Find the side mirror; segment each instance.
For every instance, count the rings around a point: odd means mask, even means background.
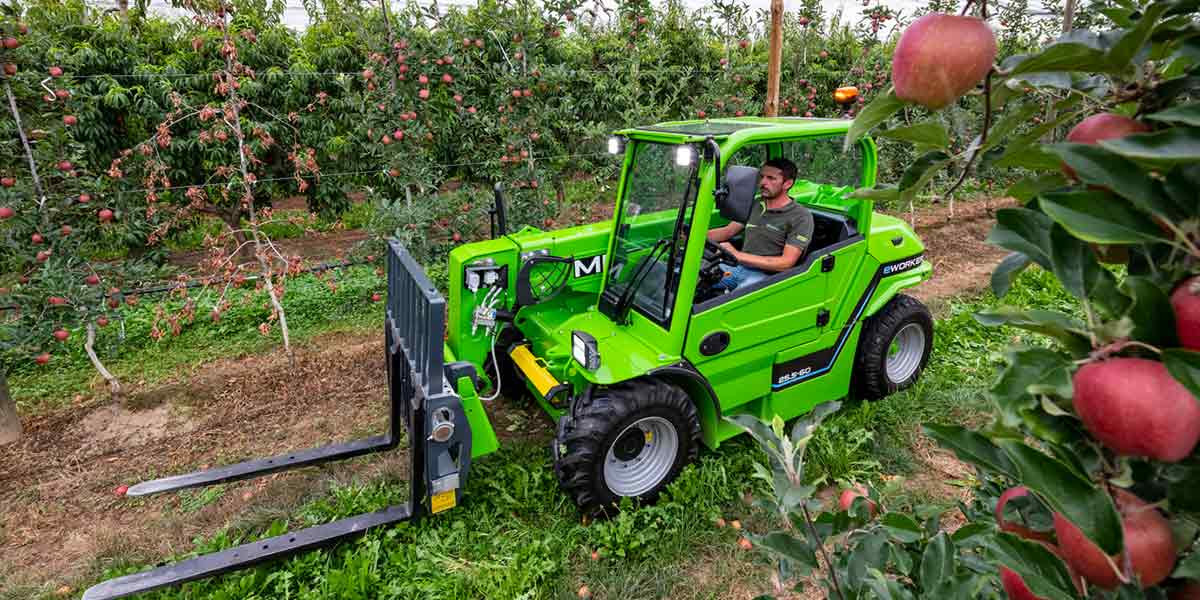
[[[506,209],[505,203],[502,194],[502,184],[498,182],[494,185],[494,206],[489,210],[491,237],[493,239],[507,234]]]

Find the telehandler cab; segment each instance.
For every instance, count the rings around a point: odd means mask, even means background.
[[[900,293],[931,276],[920,241],[904,221],[874,212],[871,200],[850,197],[850,191],[876,183],[876,147],[869,137],[842,151],[850,120],[741,118],[666,123],[617,131],[608,150],[624,157],[613,220],[555,231],[526,228],[509,234],[499,185],[492,214],[493,239],[459,246],[449,254],[448,304],[401,244],[390,241],[385,336],[392,421],[388,434],[144,483],[129,488],[129,495],[143,495],[236,480],[408,445],[412,478],[409,502],[104,582],[86,591],[85,600],[116,598],[234,570],[335,542],[370,528],[444,511],[461,503],[471,461],[496,450],[499,445],[485,407],[499,395],[532,397],[557,424],[551,451],[558,481],[585,514],[609,512],[623,496],[652,501],[697,455],[701,443],[711,449],[742,431],[722,417],[737,414],[793,419],[821,403],[851,395],[876,399],[913,384],[928,360],[933,341],[932,318],[920,301]],[[811,210],[816,225],[809,245],[796,266],[730,292],[713,290],[735,257],[707,239],[707,231],[734,220],[745,223],[756,204],[758,168],[770,157],[792,159],[800,171],[788,195]]]

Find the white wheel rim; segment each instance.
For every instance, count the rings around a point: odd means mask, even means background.
[[[924,329],[917,323],[909,323],[901,328],[889,343],[886,360],[886,373],[889,380],[895,384],[903,383],[913,376],[919,368],[925,352],[926,336]]]
[[[607,450],[604,467],[604,478],[607,486],[616,496],[631,497],[643,495],[658,486],[668,474],[676,459],[679,449],[679,438],[675,427],[667,420],[661,417],[653,416],[640,419],[627,427],[618,434]],[[615,450],[617,443],[635,428],[642,432],[643,445],[634,457],[626,459],[619,458]]]

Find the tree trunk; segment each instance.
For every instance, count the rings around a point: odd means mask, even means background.
[[[767,97],[764,117],[778,117],[778,112],[781,70],[781,61],[783,41],[782,36],[782,24],[784,13],[783,0],[772,0],[770,7],[771,17],[771,30],[769,42],[768,83]]]
[[[0,369],[0,445],[10,444],[20,439],[22,432],[22,427],[16,410],[15,403],[10,394],[4,370]]]

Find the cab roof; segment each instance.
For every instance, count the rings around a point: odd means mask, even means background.
[[[710,136],[718,140],[732,137],[743,138],[774,137],[794,135],[831,134],[847,132],[853,121],[849,119],[836,119],[793,117],[739,117],[698,120],[672,121],[614,131],[616,135],[678,143],[699,141]]]

